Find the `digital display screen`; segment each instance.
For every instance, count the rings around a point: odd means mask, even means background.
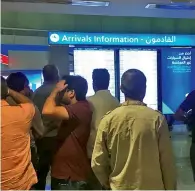
[[[162,58],[161,62],[162,68],[161,67],[162,75],[162,112],[165,114],[171,114],[175,113],[179,106],[185,99],[188,94],[195,89],[194,77],[195,75],[195,50],[191,48],[163,48],[161,54],[161,58]]]
[[[43,77],[41,71],[39,72],[35,72],[35,73],[27,71],[28,72],[22,71],[20,71],[24,74],[25,74],[29,81],[29,85],[30,89],[32,89],[34,91],[42,85],[43,81]],[[3,75],[3,76],[6,80],[7,78],[9,75],[9,74],[7,75]],[[10,74],[12,73],[11,71]],[[16,72],[15,70],[14,72]],[[19,72],[18,70],[17,72]]]
[[[29,81],[29,87],[34,91],[41,86],[43,82],[43,78],[41,72],[40,74],[36,73],[38,74],[27,74],[27,77]]]
[[[114,56],[114,50],[106,49],[102,49],[84,48],[80,48],[76,49],[75,47],[74,52],[74,73],[75,75],[79,75],[83,77],[87,80],[88,84],[88,91],[87,96],[91,96],[95,94],[94,93],[92,82],[92,74],[94,69],[100,68],[104,68],[108,70],[110,75],[110,82],[109,89],[112,95],[115,96],[115,75]]]
[[[137,69],[143,72],[145,75],[147,79],[147,86],[146,95],[144,101],[147,105],[153,109],[158,109],[158,82],[157,77],[158,79],[157,70],[157,51],[155,50],[147,50],[121,49],[119,54],[120,56],[120,80],[121,78],[123,73],[129,69]],[[123,102],[125,101],[124,95],[121,91],[120,96],[120,101]]]

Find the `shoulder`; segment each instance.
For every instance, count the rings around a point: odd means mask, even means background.
[[[28,119],[32,119],[34,117],[35,113],[35,108],[33,103],[26,103],[18,105],[22,108],[24,113],[24,117]]]
[[[38,93],[43,89],[43,85],[41,85],[41,86],[37,88],[34,92],[34,94]]]
[[[116,109],[108,111],[102,118],[102,120],[107,121],[111,121],[111,119],[112,119],[116,116],[118,112],[117,113],[118,109],[117,107]]]
[[[22,103],[24,104],[19,104],[20,107],[26,110],[30,110],[29,111],[31,110],[35,110],[35,107],[33,103]]]
[[[193,91],[192,92],[188,94],[187,98],[190,97],[195,99],[195,90]]]
[[[191,93],[191,94],[195,95],[195,91],[194,89]]]
[[[88,101],[78,101],[78,102],[74,104],[66,105],[64,106],[68,113],[73,115],[74,114],[76,116],[81,116],[92,113],[90,105]]]
[[[144,113],[148,119],[150,118],[155,120],[158,121],[162,121],[166,118],[165,117],[161,111],[157,110],[155,110],[149,107],[145,107]]]
[[[159,119],[163,121],[164,119],[165,121],[165,117],[163,113],[158,110],[154,110],[156,117],[157,115]]]
[[[91,103],[92,102],[96,99],[96,96],[94,95],[87,97],[87,101]]]
[[[39,93],[43,93],[48,91],[52,91],[55,86],[55,84],[44,84],[42,85],[38,88],[35,90],[34,94]]]

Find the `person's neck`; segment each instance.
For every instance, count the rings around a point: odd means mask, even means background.
[[[125,97],[125,101],[135,101],[133,102],[137,101],[142,102],[144,101],[140,99],[133,99]]]
[[[53,84],[59,82],[56,80],[46,80],[48,81],[44,81],[44,83],[49,84]]]
[[[99,91],[108,91],[108,89],[99,89],[94,91],[96,92],[94,93],[97,93]]]
[[[79,102],[75,99],[72,99],[70,103],[71,105],[76,103]]]

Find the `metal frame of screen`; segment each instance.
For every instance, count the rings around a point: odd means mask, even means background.
[[[153,50],[157,51],[157,94],[158,110],[162,111],[162,100],[161,91],[162,93],[161,86],[161,49],[162,47],[158,48],[160,47],[129,47],[105,46],[72,46],[71,44],[70,48],[70,52],[73,52],[73,49],[79,49],[77,48],[85,49],[90,48],[99,49],[103,49],[107,50],[110,49],[114,51],[114,58],[115,76],[115,93],[116,97],[120,100],[120,94],[122,93],[120,90],[120,61],[119,50],[126,48],[124,49],[147,50]]]

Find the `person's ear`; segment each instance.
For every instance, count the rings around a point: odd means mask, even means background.
[[[75,91],[74,90],[70,90],[69,92],[69,96],[72,100],[75,96]]]
[[[120,87],[121,92],[124,93],[124,90],[122,84]]]

